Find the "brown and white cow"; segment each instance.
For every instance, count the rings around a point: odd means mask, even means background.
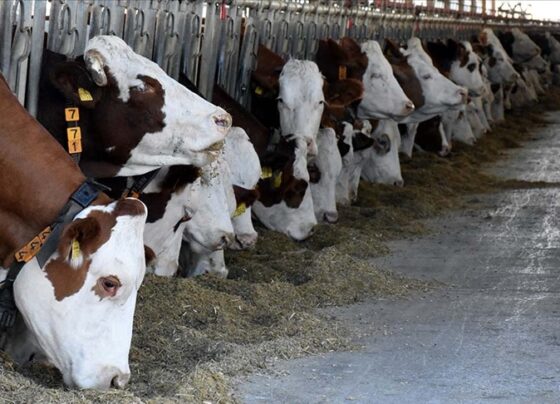
[[[97,177],[127,176],[142,174],[163,166],[186,165],[202,166],[215,158],[231,125],[231,117],[226,112],[193,93],[167,75],[157,64],[133,52],[123,40],[114,36],[97,36],[88,42],[83,58],[67,62],[63,56],[45,51],[40,90],[38,119],[61,144],[66,145],[66,123],[64,117],[64,108],[70,105],[79,107],[83,149],[80,165],[87,175]]]
[[[145,271],[144,249],[142,236],[146,215],[145,205],[136,199],[113,201],[101,192],[90,206],[82,210],[63,229],[55,251],[41,268],[36,258],[31,258],[23,267],[13,286],[16,305],[27,328],[27,334],[11,333],[6,348],[9,352],[17,352],[20,360],[27,361],[32,353],[39,353],[60,370],[66,384],[80,388],[108,388],[112,385],[122,387],[128,382],[130,375],[128,362],[137,292],[142,282]],[[14,254],[53,223],[70,197],[86,179],[73,161],[48,132],[26,112],[9,89],[4,79],[0,75],[0,145],[3,155],[0,165],[0,203],[2,207],[0,239],[0,265],[7,269],[15,260]],[[23,335],[28,335],[30,340],[22,341]]]

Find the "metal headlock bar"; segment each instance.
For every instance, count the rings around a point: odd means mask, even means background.
[[[82,54],[88,39],[96,35],[116,35],[122,38],[138,53],[155,61],[174,79],[183,73],[194,83],[205,97],[210,98],[216,82],[241,103],[248,107],[251,72],[254,68],[258,45],[263,44],[286,58],[313,59],[320,39],[349,36],[360,42],[370,39],[381,40],[391,38],[403,41],[413,36],[429,39],[452,37],[462,40],[468,39],[484,27],[502,30],[514,27],[531,30],[560,32],[560,23],[530,19],[525,11],[496,9],[493,2],[471,0],[467,6],[463,0],[426,1],[417,6],[414,0],[372,0],[368,1],[346,0],[328,1],[320,0],[4,0],[0,2],[0,69],[20,101],[35,116],[37,109],[39,79],[45,32],[47,49],[73,58]],[[487,10],[486,3],[493,5]]]

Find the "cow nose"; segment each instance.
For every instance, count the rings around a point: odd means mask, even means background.
[[[230,233],[225,233],[220,239],[218,246],[217,244],[217,249],[222,249],[226,247],[234,238],[234,234]]]
[[[214,115],[212,118],[214,122],[220,131],[226,132],[231,128],[232,124],[232,118],[230,114],[228,113],[224,113],[226,114]]]
[[[409,112],[411,112],[415,110],[415,106],[412,101],[407,101],[405,104],[405,110]]]
[[[115,388],[120,389],[124,388],[130,379],[130,373],[124,373],[120,372],[112,378],[111,382],[111,386]]]
[[[338,213],[336,212],[325,212],[323,216],[325,222],[333,224],[337,222],[338,220]]]
[[[396,181],[392,184],[395,186],[399,187],[403,187],[404,183],[405,182],[401,179]]]

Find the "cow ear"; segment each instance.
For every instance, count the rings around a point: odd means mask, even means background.
[[[77,105],[87,108],[94,108],[101,97],[102,89],[93,83],[87,71],[76,62],[71,61],[60,63],[51,71],[49,79],[56,89],[62,93],[66,99]]]
[[[352,59],[359,57],[363,54],[360,47],[356,42],[355,40],[349,37],[345,37],[341,39],[340,44],[343,49],[349,54]]]
[[[363,95],[363,85],[361,81],[353,79],[346,79],[344,80],[339,80],[324,87],[324,94],[325,98],[331,107],[335,108],[340,107],[345,107],[357,100],[361,99]]]
[[[90,248],[100,236],[101,232],[101,226],[98,220],[93,217],[86,217],[86,218],[74,220],[65,229],[59,241],[58,248],[59,256],[66,261],[70,265],[75,268],[79,268],[85,260],[87,260],[92,252]]]

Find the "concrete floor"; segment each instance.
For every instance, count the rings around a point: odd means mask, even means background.
[[[355,340],[364,347],[358,352],[341,352],[276,363],[271,373],[254,375],[239,385],[236,397],[247,403],[281,402],[292,403],[332,403],[347,402],[370,403],[560,403],[560,193],[557,187],[506,192],[469,199],[476,208],[438,218],[430,223],[436,233],[419,239],[391,243],[392,255],[375,261],[381,266],[419,279],[436,279],[449,285],[432,293],[398,300],[375,301],[342,308],[329,309],[326,313],[349,327],[357,330]],[[522,148],[509,153],[510,157],[489,169],[493,172],[513,178],[555,182],[560,181],[560,113],[549,117],[556,123],[534,134],[536,139]]]

